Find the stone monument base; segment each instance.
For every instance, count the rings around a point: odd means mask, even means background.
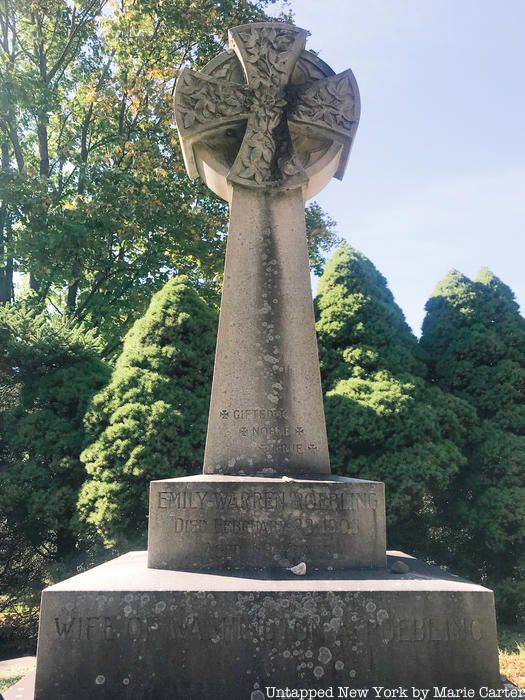
[[[149,569],[146,552],[133,552],[44,590],[42,600],[35,700],[264,700],[275,689],[333,689],[333,697],[351,697],[345,689],[379,686],[411,688],[500,687],[493,592],[399,553],[389,552],[389,565],[400,558],[410,566],[409,573],[398,576],[388,569],[317,572],[299,578],[288,572],[200,573]]]
[[[284,569],[307,561],[309,569],[385,568],[386,524],[384,483],[331,475],[307,475],[291,477],[274,477],[202,475],[154,481],[150,485],[150,499],[148,565],[153,568],[177,570],[213,570]]]

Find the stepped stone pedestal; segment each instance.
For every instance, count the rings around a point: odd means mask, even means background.
[[[388,561],[407,561],[411,571],[403,576],[390,573],[388,568],[314,573],[299,578],[288,572],[201,572],[161,571],[148,568],[146,552],[133,552],[44,591],[39,642],[36,698],[40,700],[111,700],[123,698],[137,700],[261,700],[267,697],[266,687],[326,689],[334,688],[334,697],[339,697],[337,688],[405,687],[498,687],[499,681],[493,593],[394,551]]]
[[[229,50],[210,62],[200,74],[187,69],[179,76],[176,93],[176,118],[188,171],[230,202],[231,218],[203,475],[151,483],[148,551],[131,553],[43,591],[35,700],[262,700],[279,696],[274,690],[320,691],[307,697],[355,697],[352,692],[377,686],[406,689],[407,697],[434,686],[476,689],[499,686],[496,626],[492,592],[396,552],[386,555],[384,484],[331,475],[314,326],[303,204],[334,176],[342,177],[359,118],[359,90],[350,70],[337,75],[315,55],[304,50],[306,31],[281,23],[261,23],[231,29]],[[400,559],[408,565],[408,574],[393,574],[390,565]]]

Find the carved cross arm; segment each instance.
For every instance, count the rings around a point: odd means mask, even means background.
[[[209,135],[213,135],[246,121],[249,117],[251,104],[251,94],[246,86],[211,77],[188,68],[181,71],[178,81],[175,100],[176,112],[179,118],[177,122],[182,144],[185,163],[189,176],[194,179],[199,176],[193,151],[193,143]]]

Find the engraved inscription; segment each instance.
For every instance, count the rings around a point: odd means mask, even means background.
[[[285,460],[292,456],[299,455],[316,454],[319,446],[314,442],[308,442],[308,429],[303,426],[288,425],[288,417],[286,409],[278,408],[273,409],[247,408],[232,408],[220,410],[220,417],[224,420],[232,419],[243,423],[234,432],[252,448],[264,453],[280,456]],[[277,382],[272,385],[276,395],[271,394],[267,397],[276,398],[284,389],[282,382]],[[233,439],[231,431],[225,430],[223,434],[226,442],[230,443]]]
[[[214,532],[224,534],[261,534],[270,535],[277,534],[285,527],[285,521],[279,519],[267,521],[259,520],[237,520],[216,518],[214,521]]]
[[[251,510],[271,511],[287,509],[330,511],[376,510],[378,506],[378,496],[374,491],[351,492],[330,490],[320,491],[311,489],[301,491],[281,490],[243,491],[228,493],[213,490],[205,491],[181,489],[176,491],[159,491],[157,503],[159,510],[194,509],[208,509],[242,511]]]
[[[145,607],[141,613],[133,611],[129,604],[124,607],[124,614],[97,616],[84,615],[55,617],[53,630],[56,641],[69,642],[81,641],[98,643],[109,642],[122,638],[148,640],[157,634],[182,642],[194,637],[204,642],[233,641],[280,641],[313,640],[315,635],[329,638],[340,629],[343,646],[366,643],[368,638],[378,634],[383,643],[397,642],[414,643],[480,642],[484,637],[483,624],[479,619],[467,617],[399,617],[384,609],[377,610],[374,603],[368,602],[366,609],[348,609],[348,621],[344,620],[345,614],[341,607],[339,618],[327,624],[319,614],[307,614],[306,620],[296,616],[292,626],[284,614],[263,617],[251,614],[234,614],[220,615],[215,618],[195,611],[185,614],[176,604],[169,607],[165,601],[158,601],[153,609]]]
[[[303,454],[305,450],[305,446],[301,443],[296,443],[288,444],[284,443],[280,443],[272,446],[273,450],[280,454]],[[261,449],[267,449],[267,446],[262,445]]]
[[[319,522],[309,518],[297,518],[290,521],[275,519],[269,521],[259,520],[227,519],[215,518],[214,523],[214,531],[223,534],[255,534],[276,535],[292,526],[296,529],[302,530],[304,535],[317,534],[357,534],[359,530],[359,524],[357,520],[323,518]],[[201,529],[206,529],[207,521],[190,521],[202,524]],[[180,533],[188,530],[179,530]]]
[[[273,426],[265,426],[256,425],[252,426],[251,435],[259,437],[290,437],[290,431],[289,427],[285,426],[271,425]]]
[[[70,617],[66,619],[55,618],[55,628],[57,639],[67,640],[71,639],[76,640],[84,639],[87,641],[108,641],[116,638],[115,625],[116,618],[108,616],[90,616],[86,617]]]
[[[220,417],[226,422],[229,418],[243,423],[235,429],[235,435],[239,436],[246,445],[267,455],[270,454],[278,456],[287,461],[289,457],[299,455],[316,454],[319,446],[314,442],[308,442],[308,429],[303,426],[289,425],[287,410],[282,408],[269,409],[265,408],[225,408],[220,410]],[[268,395],[269,399],[276,399],[275,403],[280,402],[278,397],[285,388],[282,382],[275,382],[272,386],[273,393]],[[225,430],[223,435],[226,442],[231,443],[234,437],[230,430]],[[265,354],[265,359],[269,362],[276,359]],[[268,323],[263,324],[268,331]],[[274,340],[270,330],[270,340]],[[276,363],[275,368],[280,370]]]
[[[171,526],[170,530],[175,533],[193,533],[206,531],[208,524],[206,520],[200,519],[171,518]]]
[[[183,509],[201,508],[204,507],[208,498],[212,494],[209,492],[205,492],[183,490],[179,491],[163,491],[159,492],[159,501],[158,505],[160,509],[174,508]]]
[[[377,512],[380,502],[375,489],[356,491],[320,488],[303,488],[299,490],[285,486],[277,488],[237,488],[232,490],[179,488],[157,492],[158,522],[165,534],[174,537],[173,546],[182,538],[188,538],[191,547],[209,548],[209,561],[216,561],[218,557],[228,561],[240,560],[246,556],[271,555],[272,562],[288,566],[293,559],[301,560],[312,554],[326,559],[329,544],[332,552],[334,543],[339,540],[334,553],[334,560],[338,559],[337,551],[344,547],[342,540],[357,538],[362,530],[377,531]],[[268,540],[263,549],[259,540]]]
[[[463,641],[469,640],[480,641],[483,637],[481,624],[477,619],[457,618],[400,618],[396,617],[392,620],[387,620],[381,623],[381,636],[386,641],[412,642]]]
[[[287,419],[287,411],[284,409],[260,409],[256,408],[244,409],[236,408],[231,411],[232,417],[236,420],[260,420],[280,418],[283,419]],[[222,411],[221,414],[225,412],[229,415],[230,411]]]

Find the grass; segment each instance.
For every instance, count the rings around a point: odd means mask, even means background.
[[[515,685],[523,689],[525,688],[525,625],[518,625],[514,626],[501,627],[499,631],[500,663],[500,671],[504,675]]]
[[[0,694],[14,685],[28,673],[34,669],[34,661],[29,659],[22,661],[13,660],[12,664],[8,661],[3,663],[0,669]]]
[[[23,676],[19,675],[15,676],[6,676],[0,675],[0,692],[6,690],[12,686],[20,680]]]

